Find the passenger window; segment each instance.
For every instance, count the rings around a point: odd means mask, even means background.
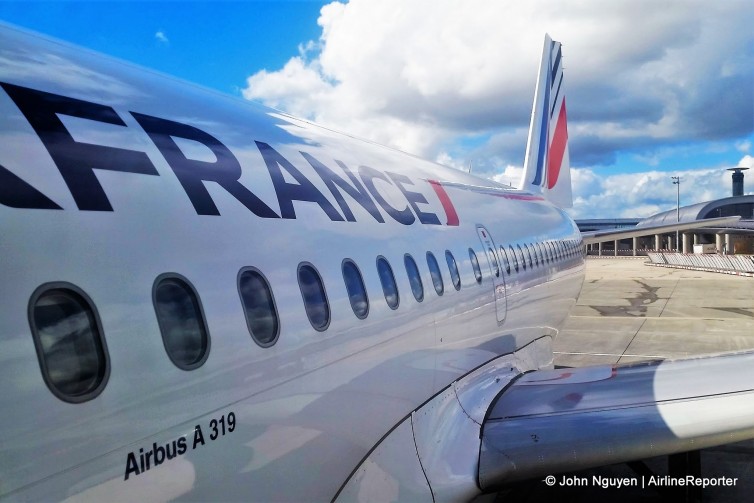
[[[499,249],[502,262],[502,267],[506,270],[507,274],[510,274],[510,266],[506,251],[503,245],[501,245]]]
[[[55,396],[68,403],[79,403],[94,399],[104,388],[109,376],[109,364],[107,350],[100,322],[92,302],[83,291],[67,283],[52,283],[43,286],[36,290],[30,300],[29,309],[31,330],[44,381]]]
[[[536,264],[536,252],[533,252],[533,247],[534,246],[529,243],[524,245],[527,255],[529,262],[529,264],[528,262],[529,267],[533,269]]]
[[[538,267],[539,263],[537,255],[536,250],[533,244],[530,243],[527,248],[528,253],[532,256],[533,260],[533,265]]]
[[[411,287],[413,295],[418,302],[423,301],[424,294],[422,281],[416,263],[410,254],[406,254],[404,257],[404,262]]]
[[[444,293],[444,285],[439,265],[435,257],[431,252],[427,252],[426,256],[431,278],[433,283],[434,288],[439,297]]]
[[[377,268],[386,302],[391,309],[397,309],[399,302],[399,295],[394,275],[391,267],[386,259],[381,256],[377,258]]]
[[[343,261],[342,268],[343,277],[351,306],[355,315],[360,319],[365,319],[369,311],[369,303],[365,287],[362,276],[357,266],[352,260],[347,259]]]
[[[517,244],[517,247],[521,261],[521,265],[522,265],[524,272],[527,268],[526,261],[523,250],[520,245]]]
[[[499,277],[500,273],[498,262],[495,253],[492,248],[488,248],[488,254],[491,265],[492,263],[493,271],[496,277]]]
[[[319,331],[323,331],[328,328],[330,321],[330,309],[324,285],[319,274],[311,264],[305,263],[301,263],[298,269],[298,280],[303,299],[306,312],[310,322],[315,330]]]
[[[469,255],[476,280],[478,284],[482,284],[482,275],[478,259],[473,249],[469,248]]]
[[[455,289],[459,291],[461,287],[461,281],[459,271],[454,257],[450,251],[446,249],[445,255],[449,270],[450,271],[451,279]]]
[[[240,271],[238,278],[238,288],[248,329],[254,341],[262,347],[268,347],[274,345],[279,335],[279,321],[273,296],[269,284],[261,273],[253,268],[245,268]]]
[[[194,290],[185,278],[172,274],[159,276],[156,280],[153,290],[153,302],[165,349],[171,361],[179,368],[183,370],[192,370],[201,366],[209,356],[210,340],[205,320],[199,299]]]
[[[510,255],[512,258],[513,262],[515,271],[518,272],[519,268],[518,259],[514,250],[512,246],[510,244],[509,247]]]
[[[532,268],[534,265],[531,250],[529,246],[530,245],[525,244],[524,246],[526,250],[528,258],[528,262],[529,268]]]

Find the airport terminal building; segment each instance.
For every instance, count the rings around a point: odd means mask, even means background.
[[[619,227],[637,227],[681,223],[728,216],[741,216],[742,220],[733,225],[719,228],[705,228],[679,232],[677,238],[675,233],[654,234],[649,230],[646,236],[614,241],[607,241],[588,245],[587,251],[588,255],[645,255],[649,251],[676,251],[684,253],[716,253],[728,255],[735,254],[754,254],[754,195],[738,195],[712,201],[700,203],[662,212],[642,220],[632,219],[577,220],[580,230],[585,231]]]

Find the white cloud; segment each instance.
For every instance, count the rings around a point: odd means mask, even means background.
[[[429,157],[443,139],[443,130],[466,131],[479,127],[521,125],[527,121],[539,54],[545,31],[563,42],[569,88],[574,92],[571,118],[579,118],[587,133],[624,141],[646,137],[660,139],[692,134],[705,127],[701,117],[718,119],[714,105],[720,107],[722,79],[750,78],[754,63],[748,31],[754,11],[746,2],[736,0],[714,3],[697,0],[668,4],[658,11],[651,2],[593,0],[555,3],[548,0],[515,3],[444,0],[354,0],[347,4],[335,2],[323,7],[318,22],[323,31],[319,43],[306,45],[306,53],[315,53],[311,61],[296,55],[279,71],[257,73],[250,78],[243,95],[285,108],[301,109],[304,99],[306,116],[343,130],[356,117],[392,117],[407,126],[389,137],[390,143]],[[441,130],[436,139],[417,132],[418,143],[402,140],[407,128],[423,129],[428,124]],[[362,134],[371,137],[378,132],[362,127]]]
[[[572,169],[572,176],[574,199],[574,207],[568,212],[575,218],[622,218],[647,217],[659,212],[675,208],[678,188],[672,183],[671,176],[681,176],[680,195],[680,204],[683,206],[731,196],[731,174],[724,168],[709,169],[689,170],[673,172],[647,171],[639,173],[623,174],[605,177],[590,169]],[[754,158],[747,156],[738,165],[754,162]]]
[[[158,30],[155,34],[154,36],[157,41],[163,44],[168,44],[169,40],[165,33],[161,30]]]
[[[737,165],[739,167],[743,167],[754,168],[754,158],[750,155],[746,155],[741,159]]]
[[[637,183],[651,192],[665,184],[668,173],[650,171],[621,179],[607,178],[586,167],[610,164],[618,150],[630,150],[649,167],[662,163],[667,152],[656,148],[696,140],[735,140],[754,132],[752,85],[754,81],[754,5],[747,0],[666,2],[661,9],[650,0],[595,0],[504,2],[481,0],[353,0],[348,3],[333,2],[323,7],[318,22],[322,29],[320,40],[304,42],[282,69],[258,72],[248,78],[244,96],[320,123],[462,169],[473,159],[474,173],[517,183],[512,167],[522,164],[535,78],[545,32],[562,42],[565,60],[572,164],[585,168],[574,172],[575,191],[586,210],[609,211],[594,191],[604,188],[621,203],[611,209],[621,213],[634,208],[642,212],[663,205],[621,192]],[[472,148],[458,148],[459,138],[486,134],[489,140]],[[748,152],[751,143],[739,142],[739,151]]]
[[[523,172],[523,167],[507,165],[502,173],[494,175],[490,178],[494,180],[494,181],[511,186],[516,187],[519,185],[522,178]]]
[[[469,164],[464,165],[462,161],[458,159],[453,158],[450,154],[444,151],[442,151],[436,156],[435,161],[436,163],[462,171],[469,171]]]

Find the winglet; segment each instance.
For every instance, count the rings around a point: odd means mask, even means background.
[[[572,207],[572,198],[565,98],[563,83],[563,73],[561,45],[545,34],[545,40],[534,100],[522,180],[520,185],[520,189],[543,193],[548,200],[561,207]]]

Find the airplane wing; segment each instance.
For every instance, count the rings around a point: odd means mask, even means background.
[[[480,493],[492,493],[509,483],[613,464],[701,449],[754,438],[754,351],[662,361],[556,369],[531,367],[537,353],[547,349],[544,339],[487,364],[452,384],[410,415],[375,446],[333,500],[338,501],[365,501],[377,489],[398,491],[405,501],[468,501]]]
[[[700,220],[696,221],[655,226],[639,226],[627,228],[620,228],[603,230],[586,232],[582,232],[582,237],[585,245],[603,241],[624,239],[655,234],[659,234],[700,228],[717,227],[722,227],[736,223],[742,218],[739,216],[732,216],[730,217],[724,217]]]
[[[488,490],[502,483],[703,448],[743,440],[754,436],[754,352],[745,352],[720,356],[616,366],[585,367],[576,369],[542,370],[524,374],[498,396],[490,408],[482,426],[479,480],[481,490]]]

